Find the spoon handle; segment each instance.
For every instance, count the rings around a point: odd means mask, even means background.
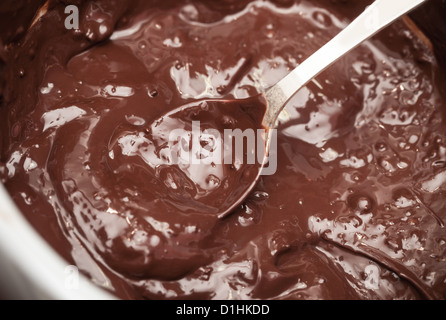
[[[359,16],[335,37],[311,56],[275,85],[265,92],[265,96],[267,100],[268,106],[262,123],[265,128],[274,128],[279,114],[282,110],[288,100],[302,87],[345,54],[399,18],[427,0],[377,0],[371,5]]]

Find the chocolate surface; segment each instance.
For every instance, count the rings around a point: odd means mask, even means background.
[[[242,172],[236,168],[223,167],[219,177],[204,167],[198,177],[146,159],[144,151],[153,139],[152,122],[179,106],[204,98],[248,98],[274,84],[340,30],[366,6],[355,1],[138,1],[49,1],[46,12],[38,19],[20,21],[23,32],[2,31],[2,103],[0,109],[0,178],[21,210],[43,237],[70,263],[75,264],[98,285],[125,299],[446,299],[446,201],[446,98],[440,88],[445,85],[435,58],[428,46],[403,21],[399,21],[353,51],[301,90],[288,104],[278,127],[277,174],[262,177],[246,201],[224,219],[203,212],[194,201],[184,202],[184,193],[193,198],[202,191],[210,207],[221,205],[208,192],[230,180],[230,191],[239,186]],[[80,7],[80,30],[65,30],[65,5],[74,3]],[[231,126],[246,128],[243,116],[219,110],[207,125],[229,118]],[[187,125],[185,114],[180,125]],[[181,201],[174,201],[181,192]]]

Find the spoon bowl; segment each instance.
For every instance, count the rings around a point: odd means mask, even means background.
[[[124,170],[131,156],[134,166],[147,168],[148,180],[153,185],[151,189],[157,189],[163,196],[163,201],[183,213],[222,217],[228,214],[236,205],[241,203],[256,184],[261,170],[266,160],[265,149],[268,133],[261,125],[266,107],[266,101],[263,94],[243,100],[210,99],[191,102],[171,111],[148,126],[139,127],[137,131],[131,128],[116,128],[110,147],[113,157],[109,164],[115,171]]]

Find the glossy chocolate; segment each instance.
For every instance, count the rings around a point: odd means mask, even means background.
[[[438,88],[444,86],[433,52],[402,20],[360,46],[306,86],[290,101],[280,119],[277,154],[278,169],[275,175],[262,177],[246,201],[224,219],[203,212],[193,199],[198,195],[208,196],[227,179],[230,192],[239,186],[240,170],[226,166],[209,180],[212,168],[202,168],[198,176],[152,160],[153,152],[145,153],[154,140],[152,122],[182,105],[206,98],[248,98],[275,83],[332,37],[365,7],[357,1],[138,1],[49,1],[46,13],[33,22],[20,21],[23,32],[2,32],[2,103],[0,109],[0,178],[21,210],[45,239],[70,263],[74,263],[97,284],[125,299],[446,299],[446,204],[445,200],[446,179],[446,98]],[[219,112],[206,123],[247,127],[243,114]],[[75,3],[80,9],[80,30],[65,30],[65,5]],[[189,130],[186,114],[180,114],[171,126],[165,123],[164,134],[179,124]],[[220,203],[210,195],[205,202],[216,209]]]

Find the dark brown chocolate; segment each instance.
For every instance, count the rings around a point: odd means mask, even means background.
[[[154,136],[149,125],[176,107],[204,98],[250,98],[276,82],[337,33],[365,7],[357,1],[142,1],[49,1],[48,11],[31,25],[31,19],[24,17],[20,27],[27,32],[3,31],[0,121],[0,178],[27,219],[66,260],[77,265],[94,282],[124,299],[446,299],[446,201],[446,130],[444,85],[433,53],[403,21],[399,21],[353,51],[306,86],[289,102],[278,127],[277,174],[262,177],[246,201],[223,220],[203,213],[197,203],[184,201],[184,195],[197,196],[197,181],[168,166],[152,168],[139,149],[132,149],[136,139],[147,142]],[[68,30],[64,28],[65,6],[76,3],[80,10],[80,30]],[[231,125],[246,127],[239,115],[218,113],[206,123],[210,125],[232,116]],[[237,171],[227,167],[221,176],[232,181],[229,191],[239,186]],[[218,199],[208,198],[207,203],[217,209]],[[207,182],[220,186],[222,179]],[[182,194],[177,202],[173,190]]]

